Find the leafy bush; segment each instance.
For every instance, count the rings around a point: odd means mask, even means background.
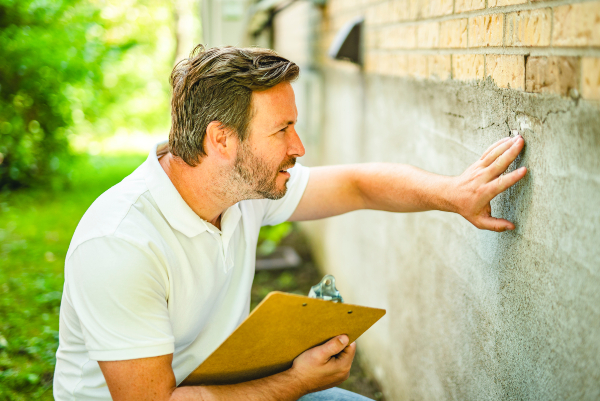
[[[12,188],[26,184],[45,183],[58,184],[61,176],[65,173],[69,157],[67,128],[78,115],[74,114],[67,93],[69,86],[80,84],[95,87],[102,81],[102,72],[99,63],[108,51],[98,38],[98,33],[101,28],[96,22],[99,18],[98,9],[79,0],[48,1],[30,0],[0,0],[0,188],[7,187]]]
[[[69,145],[73,138],[84,136],[113,135],[119,128],[126,127],[146,131],[165,130],[169,120],[168,98],[169,94],[168,78],[173,59],[174,40],[170,27],[172,23],[171,4],[165,0],[144,0],[124,2],[117,0],[0,0],[0,189],[11,189],[21,186],[51,185],[61,187],[66,181],[72,162]]]

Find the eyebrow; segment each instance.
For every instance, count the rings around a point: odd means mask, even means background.
[[[296,121],[288,121],[288,122],[280,124],[276,126],[277,130],[280,130],[285,127],[296,124],[298,122]]]

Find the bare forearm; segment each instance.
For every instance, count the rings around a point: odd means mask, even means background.
[[[409,165],[385,163],[367,163],[354,170],[356,183],[364,203],[364,208],[394,212],[415,212],[431,210],[456,211],[453,199],[454,178],[430,173]]]
[[[230,400],[281,401],[295,401],[307,393],[329,388],[338,385],[348,378],[356,347],[355,343],[349,344],[348,336],[343,335],[332,338],[324,344],[311,348],[295,358],[292,367],[286,371],[261,379],[233,385],[176,387],[176,380],[172,367],[173,353],[161,356],[118,361],[98,361],[105,378],[113,400],[118,401],[154,400],[175,401],[219,401]]]
[[[289,220],[297,221],[318,219],[338,215],[360,209],[370,209],[397,212],[415,212],[431,210],[438,210],[458,213],[478,228],[500,232],[516,228],[512,222],[491,216],[491,200],[523,178],[528,170],[524,167],[506,174],[507,169],[523,148],[524,142],[521,137],[507,137],[490,146],[481,158],[464,171],[460,176],[452,177],[433,174],[411,166],[399,164],[375,163],[320,167],[312,168],[308,184],[301,201]]]
[[[268,401],[295,401],[305,394],[298,380],[292,375],[291,371],[287,371],[268,377],[248,382],[232,385],[208,386],[195,386],[176,388],[169,401],[225,401],[229,400]]]

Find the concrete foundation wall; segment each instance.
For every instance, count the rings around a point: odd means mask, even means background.
[[[533,400],[600,399],[600,109],[597,104],[558,96],[538,95],[498,88],[490,79],[472,85],[448,80],[442,83],[360,73],[359,69],[338,64],[342,68],[324,67],[320,139],[307,148],[309,153],[321,155],[309,164],[330,164],[378,161],[408,163],[439,174],[457,175],[474,162],[490,144],[518,129],[526,141],[526,148],[513,167],[528,166],[528,177],[492,202],[493,214],[515,221],[517,230],[500,234],[478,230],[460,216],[439,212],[403,214],[363,211],[321,221],[302,224],[312,240],[321,267],[336,276],[339,288],[347,302],[386,308],[388,314],[359,340],[359,349],[380,383],[388,400],[496,400],[529,399]]]

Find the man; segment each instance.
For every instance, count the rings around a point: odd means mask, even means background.
[[[438,176],[406,165],[371,164],[308,168],[294,162],[306,152],[294,127],[298,118],[291,82],[298,77],[299,67],[268,49],[198,48],[172,71],[172,124],[168,146],[160,144],[134,173],[98,198],[83,217],[75,233],[66,260],[54,393],[57,400],[234,400],[356,400],[365,398],[333,388],[346,379],[356,350],[344,334],[299,355],[289,370],[263,379],[234,385],[175,387],[210,354],[247,317],[258,233],[261,225],[322,218],[361,209],[414,212],[434,209],[459,213],[478,228],[500,231],[515,229],[511,222],[491,217],[490,200],[525,176],[525,167],[502,175],[524,146],[522,138],[506,138],[491,146],[482,157],[459,177]]]

